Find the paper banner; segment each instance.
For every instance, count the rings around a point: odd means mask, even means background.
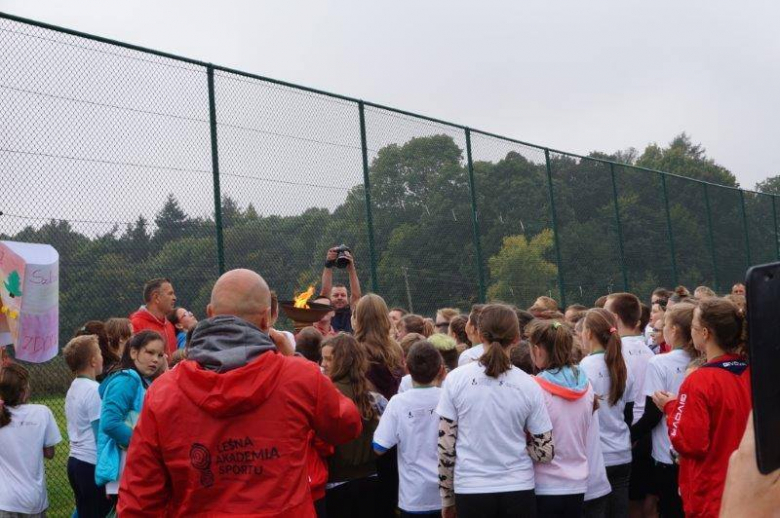
[[[23,361],[38,363],[46,362],[58,354],[59,257],[56,250],[49,245],[0,241],[0,346],[13,344],[16,358]]]

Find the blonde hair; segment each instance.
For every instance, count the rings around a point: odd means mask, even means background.
[[[453,308],[442,308],[437,311],[437,316],[441,316],[450,321],[456,316],[460,315],[460,310]]]
[[[73,374],[82,371],[89,366],[90,360],[101,352],[99,346],[98,337],[95,335],[81,335],[70,340],[65,347],[62,352],[65,361]]]
[[[354,335],[357,341],[365,346],[371,361],[382,363],[391,370],[401,369],[403,362],[403,352],[398,344],[390,337],[391,323],[388,315],[389,311],[383,298],[378,295],[370,293],[361,297],[356,306],[353,314],[354,320]]]

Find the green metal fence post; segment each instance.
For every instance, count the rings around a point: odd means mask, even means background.
[[[225,265],[223,231],[220,179],[217,132],[217,124],[214,81],[214,69],[211,65],[207,65],[207,77],[209,108],[210,130],[212,164],[214,201],[215,213],[216,239],[217,250],[218,270],[221,276],[225,271]]]
[[[667,229],[669,241],[671,263],[672,269],[673,285],[678,286],[678,277],[673,232],[666,182],[666,174],[660,173],[665,210],[667,225]]]
[[[486,293],[484,269],[481,247],[477,207],[473,162],[472,156],[471,131],[469,128],[465,128],[467,155],[468,176],[472,214],[472,218],[473,240],[475,249],[479,287],[479,302],[484,303],[486,299]]]
[[[704,194],[708,229],[708,239],[710,248],[713,273],[714,287],[716,292],[720,291],[717,261],[717,256],[715,250],[715,246],[710,203],[708,185],[707,183],[703,183]]]
[[[772,204],[774,227],[775,236],[776,254],[776,258],[780,261],[780,234],[778,231],[778,222],[777,215],[776,200],[777,196],[772,194]]]
[[[624,248],[622,228],[620,213],[618,194],[614,164],[609,163],[612,185],[617,234],[618,236],[619,252],[623,283],[623,288],[625,292],[629,292],[628,283],[628,279],[624,254]]]
[[[368,240],[370,257],[371,261],[370,268],[372,291],[376,293],[379,291],[376,264],[376,257],[371,197],[371,193],[369,172],[367,138],[366,135],[365,110],[364,101],[358,101],[359,115],[363,173],[365,197]]]
[[[752,264],[748,226],[746,210],[744,195],[744,192],[741,188],[739,191],[740,194],[741,210],[743,222],[743,228],[745,243],[747,267],[748,269]]]
[[[551,163],[549,149],[545,148],[544,151],[545,155],[549,196],[552,222],[558,275],[558,281],[562,307],[566,308],[566,299],[562,260],[561,259],[559,236],[556,210]]]

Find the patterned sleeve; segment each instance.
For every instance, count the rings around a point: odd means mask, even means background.
[[[552,461],[554,457],[554,444],[551,430],[540,434],[534,434],[530,436],[530,440],[527,444],[526,448],[529,455],[534,462],[541,463],[548,463]]]
[[[456,455],[456,445],[458,429],[458,425],[456,421],[442,417],[440,416],[438,446],[438,455],[439,459],[438,464],[440,494],[442,501],[442,508],[455,506],[454,491],[454,471]]]

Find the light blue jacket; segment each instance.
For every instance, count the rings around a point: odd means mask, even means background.
[[[95,482],[99,487],[109,482],[119,480],[120,470],[120,448],[127,450],[133,430],[141,410],[147,384],[135,369],[125,369],[107,378],[99,387],[99,393],[102,399],[101,414],[97,439],[97,460],[95,472]]]

